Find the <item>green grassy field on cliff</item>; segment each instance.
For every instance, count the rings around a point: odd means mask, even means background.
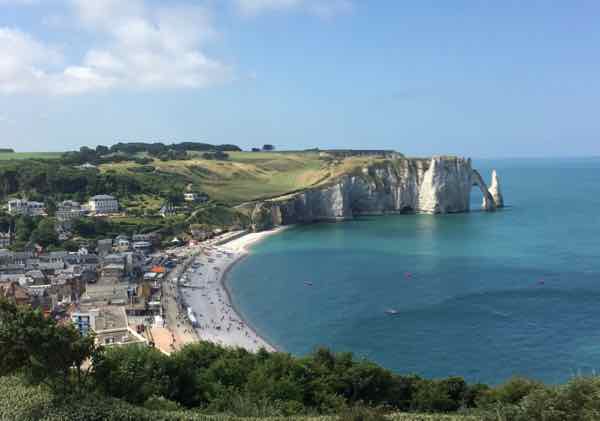
[[[13,160],[36,159],[58,159],[63,154],[60,152],[16,152],[12,153],[4,152],[0,152],[0,161]]]
[[[113,172],[139,178],[142,167],[151,169],[153,173],[164,175],[174,175],[181,182],[208,193],[215,200],[235,204],[267,197],[277,196],[301,189],[317,186],[333,178],[360,166],[369,164],[383,159],[376,157],[355,157],[340,159],[314,152],[229,152],[229,160],[205,160],[198,154],[187,160],[160,161],[156,159],[147,165],[143,165],[130,161],[118,163],[104,164],[99,167],[102,172]]]

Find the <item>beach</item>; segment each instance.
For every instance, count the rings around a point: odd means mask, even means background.
[[[182,276],[180,282],[180,290],[183,300],[193,310],[196,321],[196,331],[200,339],[228,347],[239,347],[255,352],[262,348],[271,351],[277,350],[263,338],[245,321],[234,307],[225,284],[227,273],[234,264],[249,253],[249,247],[269,236],[277,233],[284,228],[278,228],[268,231],[246,234],[220,245],[203,244],[199,247],[200,251],[192,263]]]

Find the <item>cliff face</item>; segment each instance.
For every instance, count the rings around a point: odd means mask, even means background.
[[[470,191],[475,185],[481,190],[484,200],[483,209],[490,211],[496,210],[496,202],[479,173],[472,168],[470,159],[437,157],[430,160],[418,159],[395,159],[365,167],[352,173],[341,176],[325,185],[267,201],[252,204],[251,217],[256,230],[268,229],[274,226],[306,222],[349,219],[357,215],[395,213],[449,213],[466,212],[470,210]]]

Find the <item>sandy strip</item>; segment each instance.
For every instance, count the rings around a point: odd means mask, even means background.
[[[219,246],[204,246],[193,264],[181,279],[181,290],[184,300],[192,307],[198,322],[197,332],[201,339],[229,347],[240,347],[254,352],[262,348],[272,351],[276,349],[263,338],[244,320],[233,306],[227,289],[224,284],[225,277],[229,269],[238,261],[249,253],[249,247],[267,237],[280,232],[283,228],[277,228],[273,230],[248,234]]]

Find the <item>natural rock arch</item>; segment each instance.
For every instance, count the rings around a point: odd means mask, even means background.
[[[478,171],[474,169],[472,173],[473,186],[478,186],[481,192],[483,197],[482,206],[482,210],[489,211],[494,211],[497,207],[494,198],[488,189],[486,184],[482,177]]]

